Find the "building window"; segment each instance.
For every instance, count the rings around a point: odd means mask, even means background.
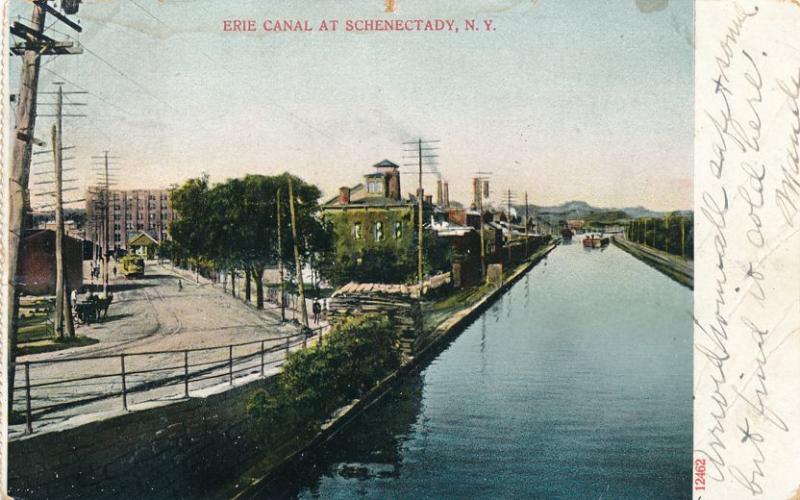
[[[144,225],[140,223],[141,224],[137,224],[136,229],[138,230],[142,230],[144,229]]]
[[[369,181],[367,185],[367,191],[370,193],[382,193],[383,191],[383,183],[380,181]]]
[[[394,235],[395,239],[400,239],[402,236],[402,222],[400,221],[396,221],[394,225]]]
[[[375,241],[381,241],[384,239],[384,235],[383,222],[379,221],[374,224],[373,229],[373,237]]]
[[[121,228],[120,224],[114,224],[114,229],[115,231],[119,231]]]
[[[362,238],[362,229],[360,221],[353,224],[353,238],[357,240]]]
[[[114,237],[114,241],[117,242],[121,241],[121,237],[120,234],[115,234]]]

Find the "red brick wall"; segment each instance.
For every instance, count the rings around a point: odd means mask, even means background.
[[[21,292],[26,295],[55,295],[55,275],[56,271],[55,258],[55,232],[48,230],[44,230],[29,234],[23,238],[21,250],[21,263],[18,271],[17,282],[21,287]],[[82,249],[80,241],[69,237],[64,236],[65,262],[67,285],[70,289],[78,289],[82,284]]]

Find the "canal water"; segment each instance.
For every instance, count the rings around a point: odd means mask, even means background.
[[[516,284],[420,372],[412,376],[298,466],[275,481],[258,498],[385,499],[498,498],[669,499],[690,498],[692,431],[692,346],[692,292],[613,246],[602,250],[586,250],[578,243],[560,246]]]

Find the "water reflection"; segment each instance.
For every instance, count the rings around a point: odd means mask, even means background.
[[[692,429],[691,410],[691,292],[614,247],[584,252],[581,244],[562,247],[529,273],[418,374],[410,377],[384,400],[376,404],[301,465],[287,473],[258,498],[606,498],[625,499],[690,497]]]
[[[326,498],[321,495],[320,486],[323,480],[332,480],[352,485],[356,489],[358,482],[395,478],[401,475],[403,443],[412,432],[420,414],[422,402],[423,382],[419,372],[410,375],[378,404],[352,422],[350,428],[363,429],[355,438],[346,431],[336,435],[322,447],[311,452],[302,463],[288,470],[259,494],[257,498],[297,498],[299,492],[314,498]],[[418,429],[420,436],[427,436],[424,419]]]

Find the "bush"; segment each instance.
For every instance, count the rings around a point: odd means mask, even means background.
[[[396,329],[387,317],[375,314],[350,318],[334,327],[322,344],[291,354],[278,377],[275,389],[270,393],[260,390],[251,394],[246,404],[246,411],[257,419],[265,430],[283,428],[295,434],[316,429],[323,422],[338,408],[356,398],[360,398],[379,381],[400,366],[401,356]]]

